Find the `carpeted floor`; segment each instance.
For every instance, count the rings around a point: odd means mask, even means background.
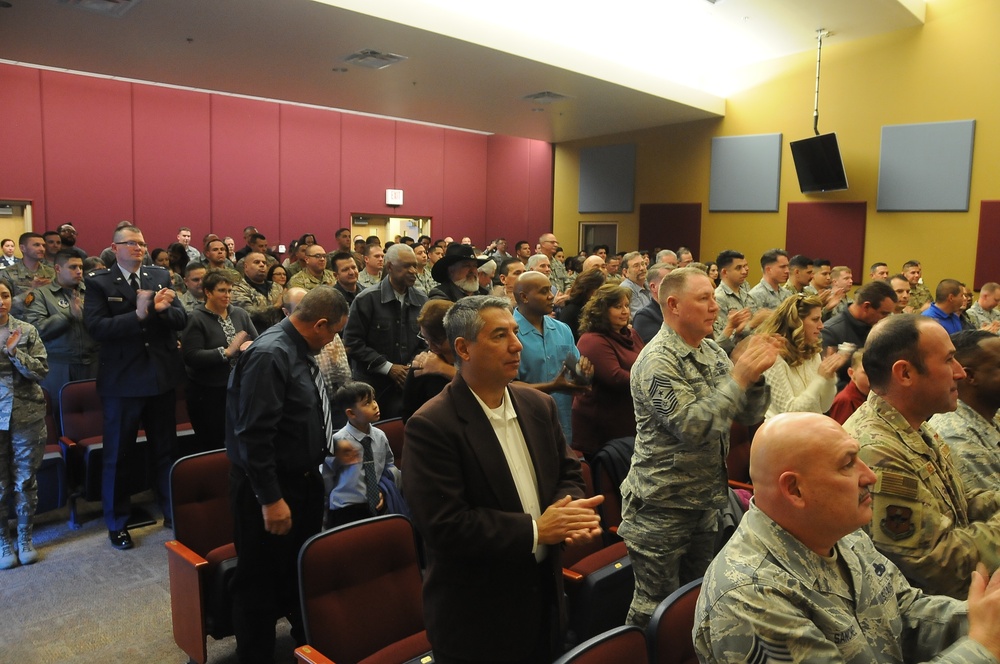
[[[165,543],[173,534],[159,523],[131,531],[136,547],[129,551],[117,551],[110,546],[98,503],[81,503],[82,529],[69,529],[67,509],[40,515],[35,531],[35,543],[42,557],[35,565],[0,571],[0,662],[13,664],[125,662],[184,663],[188,656],[173,643]],[[209,663],[215,664],[236,664],[235,641],[231,638],[208,642]],[[278,624],[278,662],[294,662],[287,622]],[[138,496],[137,502],[159,515],[151,494]]]

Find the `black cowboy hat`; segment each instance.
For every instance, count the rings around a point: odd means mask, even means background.
[[[472,246],[467,244],[452,243],[447,248],[444,256],[434,264],[431,273],[432,278],[439,283],[447,283],[450,281],[448,277],[448,271],[449,267],[459,262],[470,260],[475,260],[477,263],[477,267],[486,263],[489,259],[484,256],[476,256]]]

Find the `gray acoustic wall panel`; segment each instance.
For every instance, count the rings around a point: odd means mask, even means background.
[[[578,207],[580,213],[634,212],[636,147],[633,143],[616,145],[585,148],[580,151],[580,183]]]
[[[887,126],[882,127],[877,203],[878,211],[968,211],[969,206],[975,120]]]
[[[773,134],[721,137],[713,138],[712,142],[709,211],[753,211],[778,212],[782,133]]]

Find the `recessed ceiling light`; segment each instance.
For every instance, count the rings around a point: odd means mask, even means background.
[[[335,67],[331,70],[335,73],[344,73],[348,72],[348,68],[342,67]]]
[[[523,100],[539,104],[547,104],[568,99],[569,97],[560,93],[549,91],[543,91],[523,96]]]

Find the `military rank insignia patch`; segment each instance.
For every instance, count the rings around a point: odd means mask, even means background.
[[[912,521],[913,511],[908,507],[897,505],[887,505],[885,512],[885,517],[880,522],[880,528],[884,534],[893,540],[903,540],[913,535],[915,531],[915,526]]]

